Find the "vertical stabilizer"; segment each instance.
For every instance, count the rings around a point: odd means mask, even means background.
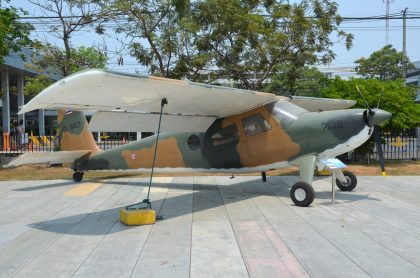
[[[85,116],[83,112],[79,111],[68,111],[59,111],[58,114],[59,136],[60,144],[60,150],[65,151],[87,150],[91,150],[92,154],[100,151],[94,139],[92,133],[88,129],[88,123]]]

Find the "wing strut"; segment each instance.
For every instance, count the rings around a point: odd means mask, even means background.
[[[145,208],[151,209],[152,207],[149,197],[150,195],[150,190],[151,188],[154,171],[156,157],[157,153],[159,137],[163,110],[164,106],[169,103],[168,102],[166,98],[161,99],[161,106],[159,119],[157,133],[153,159],[149,184],[147,196],[142,202],[130,205],[126,207],[127,210],[142,209],[147,209]]]

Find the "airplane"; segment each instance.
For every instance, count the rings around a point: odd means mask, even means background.
[[[285,97],[267,93],[150,76],[142,76],[97,69],[89,69],[63,78],[47,88],[20,109],[21,114],[37,109],[58,110],[60,152],[22,154],[8,166],[36,163],[72,163],[74,181],[81,182],[84,172],[95,170],[130,170],[165,172],[251,173],[261,172],[264,180],[266,171],[294,165],[299,167],[301,181],[294,184],[290,191],[291,198],[296,205],[306,207],[313,202],[315,195],[312,185],[315,169],[322,170],[325,166],[322,161],[349,152],[367,141],[372,134],[374,127],[390,118],[392,114],[380,109],[346,109],[354,105],[356,101],[305,97]],[[159,131],[153,136],[108,150],[99,150],[91,131],[139,131]],[[336,185],[343,191],[351,191],[357,186],[357,178],[352,172],[338,170]],[[84,114],[87,109],[95,111],[89,125]]]

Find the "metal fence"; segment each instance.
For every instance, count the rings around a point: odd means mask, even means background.
[[[387,133],[382,136],[382,147],[385,159],[390,160],[416,160],[420,159],[420,151],[419,142],[414,130],[395,133]],[[35,136],[21,135],[9,136],[4,134],[0,140],[0,154],[7,154],[16,155],[31,152],[38,152],[53,151],[58,149],[58,138],[54,136]],[[99,139],[97,134],[94,133],[94,137],[101,149],[105,150],[117,147],[137,140],[136,133],[114,133],[102,134]],[[355,150],[349,153],[339,156],[342,161],[365,162],[378,161],[378,156],[376,147],[371,138],[370,147],[366,148],[366,146]],[[152,135],[146,133],[143,138]]]
[[[102,149],[103,150],[111,149],[125,144],[133,142],[137,140],[137,136],[129,133],[123,134],[102,135],[99,141],[96,135],[95,138],[96,142],[97,140],[98,147]]]
[[[386,133],[382,135],[382,147],[384,158],[387,160],[416,160],[420,159],[420,148],[418,138],[414,130],[409,130],[401,132],[392,132]],[[369,163],[372,161],[378,161],[378,153],[372,137],[367,146],[355,150],[351,152],[340,156],[339,158],[345,161],[361,162],[365,162]]]
[[[33,152],[37,152],[54,151],[56,144],[54,136],[28,136],[28,134],[14,135],[10,136],[8,133],[4,133],[1,139],[0,144],[0,154],[13,154],[17,155],[23,153]]]
[[[11,136],[5,132],[0,140],[0,155],[17,155],[25,153],[34,152],[47,152],[51,151],[58,150],[59,146],[58,138],[55,136],[37,136],[25,134],[19,135],[15,135]],[[97,136],[95,136],[99,147],[104,150],[112,148],[132,142],[138,140],[135,136],[123,134],[114,134],[111,136],[101,136],[100,140],[97,140]]]

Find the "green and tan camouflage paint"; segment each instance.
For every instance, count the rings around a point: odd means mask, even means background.
[[[309,112],[288,102],[279,101],[233,116],[216,120],[206,132],[195,133],[169,132],[161,133],[158,148],[156,162],[156,168],[172,169],[187,169],[208,170],[213,172],[240,169],[248,169],[253,170],[257,167],[290,161],[300,156],[311,154],[319,154],[347,141],[352,137],[360,133],[366,126],[363,116],[364,110],[358,109],[318,112]],[[72,168],[78,171],[115,169],[151,169],[156,137],[153,136],[106,151],[99,151],[90,132],[87,131],[87,123],[82,112],[75,112],[60,118],[61,140],[62,150],[89,149],[93,150],[91,155],[75,161]],[[242,126],[241,119],[260,113],[271,126],[271,130],[251,136],[246,136]],[[235,139],[228,143],[220,145],[214,145],[212,138],[214,133],[232,124],[236,125],[237,133]],[[78,126],[77,122],[83,122],[83,126]],[[189,140],[195,144],[188,144]]]

